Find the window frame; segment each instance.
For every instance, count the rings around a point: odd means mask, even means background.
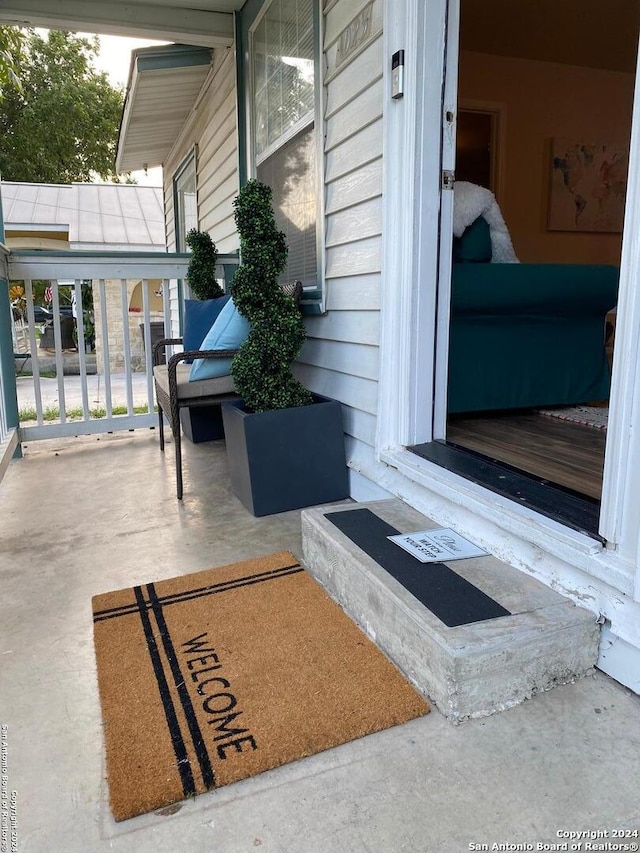
[[[260,162],[262,162],[313,122],[316,154],[316,278],[315,287],[306,286],[301,302],[301,309],[304,314],[325,314],[325,290],[324,286],[325,268],[324,246],[325,234],[324,141],[324,102],[325,98],[322,69],[323,18],[320,7],[320,0],[311,0],[313,17],[314,71],[314,110],[305,116],[279,138],[278,143],[267,147],[261,154]],[[248,0],[237,16],[236,36],[237,52],[239,159],[239,181],[241,186],[256,175],[257,162],[255,154],[254,101],[254,90],[252,64],[253,34],[274,0]]]
[[[197,229],[199,221],[197,198],[197,146],[194,145],[183,159],[175,171],[172,177],[172,185],[174,208],[174,228],[176,252],[182,253],[189,250],[185,243],[186,229],[186,222],[184,232],[181,227],[180,218],[181,206],[179,202],[180,192],[178,183],[184,176],[190,168],[192,168],[195,191],[196,205],[196,222],[195,226]]]
[[[193,145],[174,172],[171,179],[172,184],[175,253],[182,253],[190,251],[185,243],[186,229],[181,228],[180,217],[181,206],[179,202],[179,191],[178,183],[188,169],[193,168],[196,203],[196,229],[199,225],[197,194],[197,145]],[[177,279],[177,288],[180,334],[182,334],[184,319],[184,301],[192,296],[188,283],[185,279]]]

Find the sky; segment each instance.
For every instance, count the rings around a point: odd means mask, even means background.
[[[106,35],[100,35],[100,50],[95,64],[98,70],[106,72],[113,85],[125,88],[128,80],[131,56],[131,51],[135,48],[164,43],[158,41]],[[149,169],[147,174],[143,171],[137,171],[132,173],[138,184],[145,185],[162,186],[162,169],[158,167]]]
[[[131,51],[136,48],[168,43],[154,40],[106,35],[99,35],[100,49],[96,64],[99,70],[106,72],[114,85],[125,86],[127,82],[131,56]]]

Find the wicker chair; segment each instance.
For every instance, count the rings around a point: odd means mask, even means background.
[[[153,371],[158,413],[158,419],[160,439],[160,450],[164,453],[164,424],[163,413],[167,418],[173,434],[175,450],[177,497],[180,501],[183,496],[180,415],[181,408],[220,405],[227,400],[238,398],[231,375],[189,382],[191,365],[183,362],[194,359],[228,358],[234,356],[237,351],[201,350],[180,352],[170,357],[164,364],[166,346],[182,345],[182,338],[163,338],[153,345]],[[282,284],[283,291],[292,297],[299,306],[303,290],[301,282]]]

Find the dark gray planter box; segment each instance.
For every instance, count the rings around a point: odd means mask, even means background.
[[[225,438],[220,404],[210,406],[180,408],[180,419],[183,435],[193,443],[206,442]]]
[[[232,490],[254,517],[345,499],[349,493],[341,403],[315,395],[313,405],[258,413],[247,413],[241,400],[222,403],[222,413]]]

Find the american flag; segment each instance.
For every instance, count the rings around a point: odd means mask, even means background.
[[[53,293],[51,285],[47,285],[44,292],[44,298],[45,302],[50,303],[52,302],[53,298]]]

